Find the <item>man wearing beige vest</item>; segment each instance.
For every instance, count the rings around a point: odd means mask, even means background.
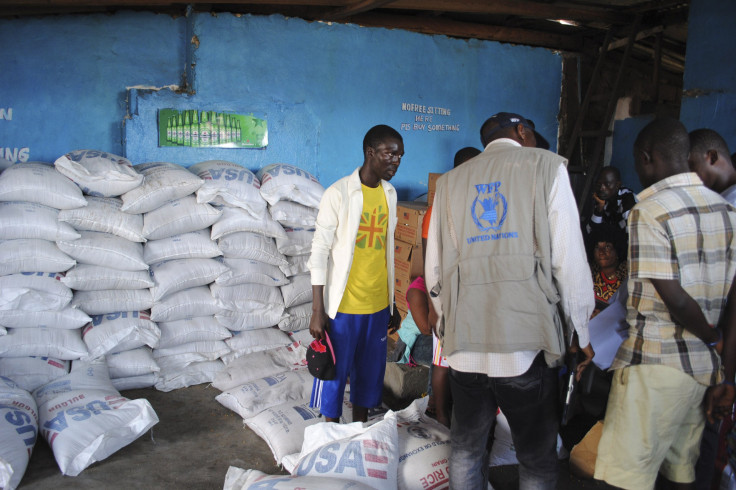
[[[555,489],[557,477],[558,389],[557,372],[567,345],[563,321],[574,330],[585,357],[578,373],[590,363],[594,354],[589,342],[587,324],[594,307],[593,285],[583,243],[576,203],[570,185],[563,157],[537,147],[537,135],[531,122],[516,113],[498,113],[487,120],[480,129],[484,152],[439,178],[428,237],[425,271],[428,290],[440,318],[440,332],[450,368],[450,382],[454,405],[451,428],[450,484],[457,489],[485,489],[487,484],[488,462],[487,441],[499,407],[508,420],[519,464],[520,489]]]

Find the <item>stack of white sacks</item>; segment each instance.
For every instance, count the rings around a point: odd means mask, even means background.
[[[56,242],[60,248],[75,259],[77,264],[61,280],[74,291],[73,306],[91,316],[91,321],[84,327],[83,338],[89,352],[85,360],[108,359],[109,373],[117,390],[151,386],[158,368],[152,359],[150,347],[157,345],[160,334],[157,326],[149,319],[152,300],[150,288],[154,285],[143,257],[143,214],[128,211],[123,197],[141,188],[143,176],[133,169],[131,162],[119,156],[92,150],[81,150],[68,153],[55,161],[55,168],[83,190],[88,206],[65,210],[59,214],[59,221],[72,225],[81,235],[79,239]]]
[[[241,230],[229,241],[230,236],[221,237],[218,242],[226,262],[233,272],[237,271],[249,281],[239,285],[238,296],[227,295],[224,277],[219,278],[222,288],[212,287],[215,294],[232,302],[239,297],[242,304],[253,311],[246,315],[234,305],[221,321],[229,321],[229,328],[241,330],[228,341],[234,351],[228,356],[226,368],[216,376],[212,385],[223,392],[215,398],[218,402],[239,414],[247,425],[267,442],[278,464],[288,455],[299,452],[303,440],[304,428],[320,421],[319,410],[308,407],[313,379],[306,369],[306,346],[312,340],[308,328],[311,315],[311,282],[306,263],[309,256],[317,211],[324,189],[313,176],[301,169],[288,164],[271,164],[257,173],[264,206],[260,209],[259,228]],[[344,416],[349,417],[352,411],[347,401]]]
[[[284,312],[278,323],[280,329],[291,334],[294,340],[308,344],[311,339],[308,330],[312,307],[312,292],[310,275],[307,267],[318,209],[324,189],[317,179],[307,172],[291,165],[280,163],[266,166],[257,173],[261,181],[261,194],[268,203],[268,210],[271,217],[284,228],[284,236],[276,237],[277,250],[284,255],[287,264],[280,266],[290,283],[281,286],[281,291],[284,301]]]
[[[112,386],[104,359],[91,363],[91,350],[82,338],[82,329],[89,330],[93,315],[104,312],[105,295],[86,294],[78,297],[69,284],[94,291],[103,290],[101,285],[129,280],[126,273],[146,269],[145,264],[135,264],[135,242],[122,243],[108,230],[100,230],[98,235],[86,228],[73,226],[63,219],[66,214],[88,209],[93,214],[99,203],[84,197],[81,189],[99,189],[98,196],[115,195],[106,184],[106,179],[94,180],[109,168],[119,173],[131,188],[140,184],[141,177],[126,164],[100,152],[81,152],[72,157],[88,161],[88,171],[77,180],[46,163],[34,162],[12,165],[0,175],[0,280],[0,386],[0,406],[10,409],[0,422],[0,487],[14,489],[22,477],[38,431],[46,438],[63,473],[74,476],[96,461],[101,460],[136,439],[159,420],[147,400],[127,400]],[[100,255],[107,255],[107,261],[121,267],[111,274],[84,267],[97,265]]]
[[[12,166],[0,175],[0,273],[0,369],[0,375],[10,377],[22,388],[29,391],[69,371],[69,361],[85,357],[88,352],[82,338],[82,328],[91,318],[84,312],[71,307],[72,290],[60,281],[64,272],[75,266],[75,260],[58,248],[57,242],[79,239],[81,235],[69,225],[58,220],[60,211],[85,206],[87,202],[79,188],[48,164],[36,161]]]
[[[164,162],[154,162],[135,166],[144,177],[143,185],[129,194],[137,192],[130,200],[130,209],[143,213],[143,234],[147,241],[144,246],[144,260],[149,265],[154,284],[150,290],[152,297],[151,320],[157,323],[161,335],[158,344],[153,350],[153,356],[160,369],[155,385],[158,390],[166,391],[211,381],[214,374],[223,367],[220,357],[229,351],[223,340],[227,335],[217,328],[214,316],[220,310],[208,287],[219,276],[227,271],[226,267],[215,259],[221,254],[209,237],[212,225],[220,218],[222,211],[205,202],[198,202],[196,193],[205,182],[182,166]]]
[[[284,370],[296,369],[283,410],[293,410],[311,423],[318,421],[318,412],[307,407],[312,379],[303,368],[311,307],[311,288],[307,266],[317,209],[324,190],[315,177],[292,165],[274,164],[259,172],[265,186],[251,171],[228,161],[205,161],[188,168],[164,161],[134,165],[123,157],[92,150],[78,150],[58,158],[54,165],[38,162],[13,165],[0,176],[0,376],[6,376],[7,393],[38,391],[36,404],[50,404],[46,384],[63,385],[62,394],[91,389],[77,379],[85,370],[105,392],[153,386],[164,391],[215,380],[216,376],[236,381],[233,388],[272,374],[291,380]],[[57,460],[65,474],[76,473],[109,454],[96,453],[74,467],[62,462],[70,456],[61,444]],[[130,409],[146,428],[158,421],[145,399]],[[254,355],[269,359],[280,357],[273,352],[285,355],[272,370],[259,370]],[[40,431],[48,437],[54,437],[55,420],[41,421]],[[266,402],[245,409],[248,415],[257,415],[271,406]],[[300,440],[284,446],[283,454],[291,453],[302,444]],[[120,448],[143,432],[109,444]],[[13,469],[5,457],[0,444],[0,468]],[[11,488],[8,474],[0,471],[0,482]],[[15,465],[15,485],[26,466]],[[121,396],[114,410],[130,402]],[[36,420],[35,408],[27,407]]]
[[[231,352],[222,357],[225,363],[229,363],[245,353],[278,345],[284,345],[289,342],[288,336],[276,337],[270,334],[277,322],[284,307],[278,286],[287,282],[286,278],[277,266],[285,260],[276,250],[274,238],[283,234],[283,229],[267,215],[265,202],[260,194],[260,182],[251,171],[233,163],[224,161],[206,161],[189,168],[206,181],[198,193],[198,200],[211,202],[222,207],[222,216],[212,227],[211,238],[215,240],[222,255],[221,261],[229,270],[216,279],[210,290],[220,309],[216,317],[218,324],[232,335],[226,342]]]

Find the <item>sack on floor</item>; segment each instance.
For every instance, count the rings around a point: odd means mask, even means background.
[[[91,322],[84,329],[82,334],[83,339],[89,350],[89,359],[95,359],[108,354],[136,349],[145,345],[157,347],[160,336],[160,331],[157,325],[150,320],[150,316],[147,311],[119,311],[102,315],[94,315]]]
[[[68,374],[70,367],[70,361],[47,357],[43,357],[28,356],[26,357],[0,357],[0,375],[13,380],[21,389],[31,392],[40,386]]]
[[[257,379],[291,370],[295,370],[306,367],[306,347],[300,344],[292,344],[287,346],[264,351],[256,352],[240,357],[227,366],[213,381],[213,386],[221,391],[225,391]]]
[[[294,371],[286,371],[249,382],[223,392],[214,398],[222,405],[235,412],[243,418],[251,418],[266,409],[292,401],[298,401],[309,397],[313,382],[311,375],[304,368]]]
[[[409,490],[417,488],[425,488],[442,489],[449,488],[449,461],[451,449],[449,429],[425,414],[428,397],[416,400],[407,408],[396,413],[398,421],[398,439],[399,443],[398,458],[398,488]]]
[[[318,410],[310,407],[308,398],[298,401],[292,401],[266,409],[254,416],[244,420],[246,425],[267,443],[273,454],[276,464],[281,464],[281,460],[287,455],[300,451],[304,440],[304,429],[309,426],[324,421]]]
[[[182,368],[173,366],[171,367],[163,366],[155,385],[155,388],[160,391],[166,392],[199,384],[212,382],[215,377],[225,366],[219,359],[214,361],[196,362],[189,364]]]
[[[348,479],[330,478],[310,476],[269,475],[257,470],[246,470],[230,466],[226,475],[223,490],[253,490],[258,489],[287,490],[369,490],[373,488]]]
[[[388,412],[381,421],[368,426],[358,422],[348,424],[322,423],[306,427],[304,431],[304,441],[298,463],[293,473],[298,476],[319,476],[350,479],[377,490],[397,489],[398,443],[397,418],[395,412]]]
[[[114,378],[110,380],[115,389],[119,391],[123,391],[135,389],[149,388],[154,386],[159,380],[159,373],[147,373],[149,374],[120,378]]]
[[[0,488],[7,490],[14,490],[22,480],[37,439],[38,425],[38,419],[36,403],[30,393],[18,387],[12,380],[0,376]]]
[[[496,418],[496,422],[494,432],[494,440],[490,456],[490,466],[514,465],[518,463],[515,448],[511,436],[510,428],[507,420],[503,412],[499,412]],[[557,448],[558,458],[563,459],[569,455],[563,445],[559,434],[557,437]]]
[[[130,400],[120,395],[111,384],[105,362],[101,360],[89,363],[75,361],[69,374],[37,389],[32,393],[39,409],[39,428],[52,450],[62,474],[75,477],[92,463],[103,460],[134,441],[159,421],[158,417],[148,401],[144,399]]]

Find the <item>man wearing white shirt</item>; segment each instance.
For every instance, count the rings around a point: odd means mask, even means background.
[[[567,346],[564,323],[573,327],[586,359],[580,363],[579,374],[590,362],[594,354],[589,342],[587,324],[594,307],[593,285],[579,226],[579,218],[563,157],[537,147],[537,138],[532,123],[516,113],[498,113],[487,120],[480,129],[484,152],[439,178],[427,242],[425,278],[434,305],[441,319],[440,332],[450,368],[450,381],[454,405],[452,420],[451,488],[486,488],[487,482],[488,454],[486,444],[498,407],[507,417],[519,460],[520,489],[555,488],[557,477],[558,390],[557,371]]]

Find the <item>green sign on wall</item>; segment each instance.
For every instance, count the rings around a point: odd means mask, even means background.
[[[268,140],[267,121],[250,115],[200,110],[177,110],[176,109],[158,109],[159,147],[207,147],[230,148],[262,148],[267,146]]]

